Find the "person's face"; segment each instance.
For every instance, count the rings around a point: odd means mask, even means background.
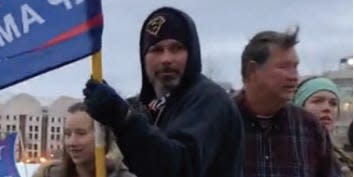
[[[185,68],[188,56],[188,53],[185,47],[182,43],[177,41],[173,39],[167,39],[160,41],[154,45],[149,48],[145,56],[145,63],[146,73],[151,83],[154,87],[163,88],[169,90],[177,87],[181,81]]]
[[[255,87],[262,93],[271,100],[277,101],[283,103],[290,101],[292,99],[295,92],[298,80],[298,75],[297,66],[299,61],[296,52],[294,48],[290,48],[286,50],[282,49],[278,47],[272,46],[270,49],[270,55],[267,61],[262,65],[258,65],[254,75]]]
[[[304,106],[305,110],[306,110],[312,113],[318,118],[322,125],[324,125],[326,129],[330,132],[333,130],[335,121],[338,119],[338,107],[339,101],[335,94],[331,92],[327,91],[319,91],[314,94],[306,100]]]
[[[86,112],[81,111],[77,111],[74,113],[70,113],[67,118],[65,122],[64,131],[64,142],[65,148],[70,157],[75,164],[79,164],[92,163],[94,159],[94,138],[93,121]]]

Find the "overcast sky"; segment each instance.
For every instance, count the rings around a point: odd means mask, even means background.
[[[271,30],[284,31],[289,27],[296,25],[300,26],[299,38],[300,42],[297,46],[298,54],[300,58],[299,72],[303,75],[321,73],[327,70],[334,70],[338,68],[340,58],[352,55],[353,43],[353,6],[351,0],[318,0],[314,1],[304,0],[227,0],[220,1],[216,0],[153,0],[149,1],[133,0],[126,1],[118,0],[102,0],[105,23],[103,38],[103,67],[105,80],[116,89],[125,97],[136,94],[140,90],[141,80],[138,46],[140,28],[147,15],[153,10],[162,6],[170,6],[178,8],[189,14],[195,21],[199,35],[201,46],[203,62],[203,72],[209,73],[216,81],[229,82],[236,88],[241,88],[240,69],[240,55],[247,41],[256,33],[263,30]],[[42,98],[56,98],[63,95],[79,98],[83,97],[81,91],[91,72],[91,59],[86,59],[34,78],[0,91],[0,104],[7,96],[24,92]]]

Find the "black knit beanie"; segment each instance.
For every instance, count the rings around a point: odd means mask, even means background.
[[[143,55],[144,57],[146,53],[149,48],[149,47],[162,40],[167,39],[174,39],[180,42],[185,45],[187,45],[186,44],[188,40],[187,25],[184,19],[179,15],[173,13],[169,13],[159,12],[157,13],[152,15],[148,20],[148,21],[144,27],[142,42],[142,49]]]

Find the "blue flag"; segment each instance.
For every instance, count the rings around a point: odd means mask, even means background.
[[[15,162],[14,150],[16,137],[17,137],[17,133],[11,133],[6,136],[6,138],[2,139],[0,139],[0,177],[20,177],[20,176],[17,170]]]
[[[101,39],[103,27],[103,19],[101,7],[101,0],[5,0],[0,0],[0,89],[2,89],[27,79],[78,60],[94,53],[101,49]]]

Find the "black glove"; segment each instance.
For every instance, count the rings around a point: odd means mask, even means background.
[[[121,128],[125,123],[128,116],[127,115],[129,110],[129,106],[116,92],[116,91],[105,82],[101,83],[90,78],[86,84],[86,88],[82,91],[85,97],[84,102],[86,104],[89,115],[97,121],[105,125],[109,126],[113,128]]]

